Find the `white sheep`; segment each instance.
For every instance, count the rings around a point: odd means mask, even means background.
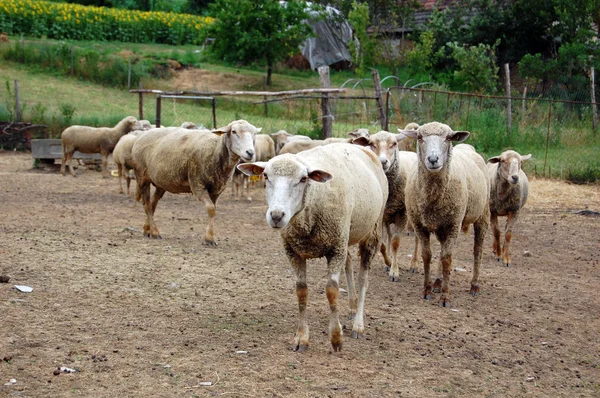
[[[490,213],[489,206],[489,185],[486,173],[485,160],[469,145],[458,145],[453,149],[452,142],[463,142],[470,134],[465,131],[454,131],[447,125],[435,121],[421,126],[416,130],[403,130],[402,133],[417,140],[417,148],[418,162],[417,171],[410,175],[405,194],[407,211],[421,246],[425,275],[423,297],[428,300],[433,292],[441,288],[440,306],[450,306],[449,283],[452,264],[452,249],[460,230],[468,231],[470,224],[474,224],[474,267],[470,291],[471,295],[477,295],[480,291],[478,282],[483,243],[489,224]],[[435,233],[441,245],[440,264],[442,276],[438,275],[432,288],[430,277],[431,250],[430,245],[430,233]]]
[[[296,154],[300,152],[321,146],[325,145],[325,140],[293,140],[289,141],[280,149],[279,154]]]
[[[354,139],[353,143],[368,148],[377,155],[387,177],[389,194],[385,209],[383,220],[383,225],[387,233],[387,242],[382,242],[381,250],[386,266],[389,271],[389,279],[394,282],[399,281],[399,269],[397,257],[401,233],[406,228],[407,218],[405,202],[405,188],[408,176],[416,170],[418,160],[416,153],[398,150],[399,142],[407,138],[404,134],[395,134],[385,131],[381,131],[369,137],[361,137]],[[415,273],[418,262],[417,252],[418,248],[418,241],[415,236],[415,246],[410,265],[410,271]],[[392,233],[392,223],[395,227]],[[390,260],[389,250],[392,254]]]
[[[216,202],[231,177],[234,167],[240,159],[250,162],[254,157],[254,143],[256,134],[261,130],[244,120],[238,120],[211,132],[190,130],[177,128],[153,129],[140,136],[135,142],[132,149],[132,162],[135,172],[137,184],[136,200],[142,200],[147,218],[143,228],[144,235],[160,238],[159,231],[152,217],[158,202],[166,191],[173,193],[191,193],[204,203],[209,216],[209,223],[205,232],[204,244],[217,246],[214,235],[214,220],[216,212]],[[150,184],[156,187],[153,197],[150,198]]]
[[[338,317],[339,277],[345,266],[351,314],[354,318],[352,337],[357,338],[364,334],[364,304],[368,281],[368,270],[380,243],[380,233],[384,206],[388,195],[387,181],[378,159],[373,153],[355,145],[343,144],[335,144],[325,147],[319,147],[296,155],[288,154],[280,155],[267,162],[241,164],[237,167],[249,176],[263,174],[267,180],[266,194],[268,206],[266,217],[269,226],[280,229],[285,252],[297,276],[296,290],[299,306],[299,322],[293,345],[294,351],[305,351],[309,344],[309,330],[306,316],[307,294],[306,259],[326,257],[328,262],[328,280],[325,292],[331,309],[329,327],[330,340],[334,351],[340,351],[342,346],[342,330]],[[353,273],[348,247],[356,244],[360,247],[360,269],[358,279],[358,298],[354,285]]]
[[[509,250],[512,234],[513,227],[518,218],[520,211],[526,203],[528,195],[528,178],[521,168],[522,162],[531,158],[531,154],[523,156],[513,150],[508,150],[497,156],[490,158],[487,166],[490,185],[490,199],[489,203],[491,215],[491,224],[494,235],[493,251],[496,257],[497,261],[502,261],[505,266],[510,266],[511,262]],[[500,236],[500,230],[498,224],[498,216],[506,216],[505,241],[504,246],[501,245]]]
[[[140,135],[145,133],[147,130],[142,129],[140,130],[136,130],[121,137],[118,142],[113,151],[113,159],[117,167],[119,186],[119,193],[123,195],[122,177],[126,177],[127,196],[130,197],[130,187],[131,177],[128,170],[132,169],[131,152],[134,142]]]
[[[328,138],[324,140],[324,145],[334,143],[352,143],[355,138],[364,137],[369,138],[370,134],[369,130],[364,128],[359,128],[349,133],[348,134],[348,138],[334,137]]]
[[[299,135],[295,135],[291,134],[284,130],[279,130],[278,132],[270,135],[275,139],[275,148],[276,154],[279,154],[284,145],[289,142],[299,140],[305,140],[307,141],[312,139],[307,136]]]
[[[275,156],[275,145],[273,140],[268,134],[257,134],[255,142],[255,161],[267,161]],[[244,188],[246,189],[247,201],[251,203],[252,199],[250,195],[250,187],[254,185],[254,181],[251,182],[247,176],[235,168],[232,178],[232,196],[234,200],[239,200],[239,199]],[[256,177],[261,184],[263,183],[262,176],[260,177]]]
[[[65,165],[68,165],[71,175],[75,177],[76,175],[71,163],[74,152],[78,151],[82,153],[100,153],[102,157],[102,173],[103,177],[108,177],[107,164],[108,155],[111,153],[121,137],[137,128],[137,120],[134,116],[129,116],[120,121],[115,127],[101,127],[97,128],[86,126],[74,125],[67,128],[62,132],[61,136],[62,148],[63,152],[61,164],[61,174],[65,177]]]

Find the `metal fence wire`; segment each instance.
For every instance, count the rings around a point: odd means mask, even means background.
[[[524,154],[531,153],[534,157],[523,165],[529,174],[581,182],[600,181],[600,140],[598,128],[594,128],[594,109],[598,105],[592,102],[543,98],[532,89],[524,97],[521,93],[511,98],[398,86],[382,90],[383,109],[381,114],[371,81],[343,85],[343,89],[327,94],[331,105],[330,116],[333,136],[343,137],[356,128],[367,128],[373,133],[386,128],[393,132],[411,122],[423,124],[433,120],[448,124],[455,130],[467,130],[472,133],[468,141],[485,157],[494,156],[509,148]],[[4,87],[0,87],[0,121],[24,121],[47,126],[45,132],[37,134],[39,138],[58,138],[63,129],[72,124],[96,126],[112,126],[129,114],[155,122],[157,118],[157,95],[163,92],[131,93],[125,89],[107,88],[83,82],[71,83],[86,87],[74,95],[71,89],[60,84],[50,88],[27,78],[4,80]],[[189,121],[208,128],[225,125],[233,120],[244,119],[263,129],[262,133],[274,133],[280,130],[320,138],[323,130],[323,93],[299,93],[276,97],[257,95],[238,95],[218,93],[196,92],[195,96],[215,97],[214,99],[194,98],[166,97],[161,99],[160,123],[165,126],[177,126]],[[0,131],[0,147],[11,149],[6,140]]]

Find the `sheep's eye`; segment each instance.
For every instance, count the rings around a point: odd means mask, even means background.
[[[393,148],[398,144],[395,142],[393,142],[390,147]]]
[[[237,133],[234,129],[233,134],[236,135],[237,135]]]
[[[419,134],[417,137],[418,141],[422,142],[423,140],[423,136]]]
[[[267,174],[263,174],[265,180],[268,180],[268,178]]]
[[[300,181],[301,183],[305,183],[307,180],[307,176],[303,176]]]

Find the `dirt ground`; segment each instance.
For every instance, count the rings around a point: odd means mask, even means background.
[[[190,196],[166,194],[159,204],[155,219],[164,239],[154,240],[142,237],[143,208],[119,194],[116,178],[102,179],[100,173],[80,168],[76,179],[53,172],[33,170],[30,154],[0,152],[0,275],[10,275],[10,283],[0,283],[0,396],[54,397],[207,396],[260,397],[322,397],[329,396],[370,397],[478,396],[485,397],[599,397],[600,389],[600,299],[597,295],[600,278],[600,218],[573,214],[578,209],[600,210],[599,186],[576,186],[552,181],[532,180],[530,201],[524,211],[513,240],[513,267],[506,268],[492,260],[490,232],[487,238],[480,285],[481,295],[473,299],[468,293],[472,267],[472,237],[461,236],[455,249],[451,286],[453,309],[443,308],[421,299],[422,274],[407,273],[412,238],[401,241],[404,272],[399,283],[390,282],[383,270],[383,260],[379,255],[373,263],[366,303],[366,338],[353,340],[345,330],[343,352],[332,354],[327,335],[329,310],[324,292],[326,271],[324,260],[310,263],[308,317],[311,330],[311,346],[305,354],[291,351],[297,316],[295,278],[285,258],[277,231],[266,226],[264,191],[253,190],[253,203],[232,201],[229,188],[218,202],[216,224],[218,247],[209,249],[201,244],[208,215],[200,202]],[[53,375],[59,365],[77,369],[78,373]],[[34,287],[32,293],[19,293],[14,284]],[[342,293],[341,314],[347,313],[348,303]]]

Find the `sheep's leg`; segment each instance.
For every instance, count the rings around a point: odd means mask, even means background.
[[[107,178],[109,177],[107,167],[107,161],[109,153],[107,151],[103,150],[101,150],[102,164],[102,172],[101,170],[102,176],[103,178]]]
[[[74,177],[76,177],[76,174],[74,169],[72,165],[72,158],[74,154],[74,151],[69,153],[68,152],[66,162],[69,168],[70,174]]]
[[[424,274],[424,286],[422,295],[423,299],[427,300],[431,299],[433,293],[432,288],[430,276],[430,266],[432,255],[430,244],[430,232],[419,226],[418,227],[413,225],[418,241],[421,246],[421,255],[423,260]]]
[[[207,211],[209,218],[209,220],[205,234],[204,245],[213,246],[217,246],[214,235],[214,219],[216,215],[216,207],[211,199],[207,189],[202,189],[199,194],[195,193],[199,200],[203,202]]]
[[[158,229],[153,219],[153,215],[156,209],[159,200],[164,196],[165,190],[161,188],[156,187],[155,191],[152,197],[152,201],[147,205],[145,203],[145,209],[148,215],[148,207],[150,208],[149,223],[150,228],[149,233],[152,238],[162,239]]]
[[[350,309],[349,320],[353,320],[356,315],[358,303],[358,298],[355,287],[354,282],[352,265],[352,261],[350,251],[348,253],[346,260],[345,272],[348,290],[349,307]]]
[[[414,242],[415,242],[412,257],[410,262],[410,266],[409,270],[411,273],[415,273],[419,270],[417,270],[418,262],[418,255],[419,241],[417,236],[415,233],[415,237]]]
[[[122,166],[125,174],[127,189],[127,196],[130,197],[130,190],[131,176],[125,165]]]
[[[124,166],[120,165],[122,164],[117,164],[117,168],[119,185],[119,194],[123,194],[124,193],[122,183],[122,177]],[[129,185],[128,187],[127,193],[129,196]]]
[[[342,341],[343,340],[341,323],[339,321],[338,305],[339,287],[339,280],[342,269],[348,258],[348,250],[347,246],[344,246],[344,250],[328,257],[328,268],[329,278],[326,287],[326,295],[329,303],[330,309],[329,338],[334,352],[342,351]],[[360,307],[360,298],[359,300],[357,314],[354,321],[356,325],[357,318],[362,315]],[[359,284],[360,282],[360,274],[359,276]]]
[[[473,251],[474,259],[474,263],[473,276],[471,282],[470,294],[474,296],[478,295],[480,291],[479,285],[478,284],[479,272],[483,251],[484,242],[487,231],[489,224],[488,219],[489,219],[488,215],[483,215],[478,221],[474,223],[474,247]]]
[[[447,239],[441,242],[441,256],[442,274],[441,291],[441,295],[439,303],[441,307],[450,307],[449,289],[450,279],[450,274],[452,263],[452,253],[453,239]]]
[[[145,223],[143,227],[143,232],[144,236],[151,237],[151,221],[152,217],[151,213],[151,205],[150,194],[151,196],[150,187],[150,183],[146,182],[142,183],[140,178],[136,174],[138,184],[138,188],[136,196],[141,199],[146,215],[146,219]]]
[[[390,270],[389,277],[390,281],[395,282],[399,281],[399,268],[397,256],[401,238],[401,234],[404,230],[406,226],[407,221],[406,216],[396,216],[394,222],[395,228],[391,239],[392,257],[392,265]]]
[[[247,201],[250,202],[252,201],[252,199],[250,195],[250,187],[251,183],[248,176],[244,175],[244,179],[246,182],[246,187]]]
[[[500,239],[500,231],[498,223],[498,218],[497,213],[493,212],[491,214],[491,223],[493,231],[494,237],[493,248],[493,252],[495,256],[497,261],[500,261],[502,254],[502,249]]]
[[[387,252],[387,248],[391,248],[391,224],[384,222],[383,224],[383,228],[386,232],[385,236],[382,237],[382,241],[380,246],[380,250],[385,262],[385,272],[389,272],[392,266],[392,262]]]
[[[62,157],[61,162],[60,172],[63,176],[67,175],[65,173],[66,161],[67,157],[67,153],[65,149],[63,149]]]
[[[375,255],[377,248],[380,243],[379,238],[375,233],[373,235],[359,244],[360,252],[360,265],[358,277],[358,305],[356,317],[355,316],[352,332],[352,338],[358,338],[364,336],[364,309],[366,294],[368,286],[368,275],[371,262]]]
[[[309,345],[309,329],[306,316],[306,311],[308,295],[306,272],[306,260],[294,254],[289,257],[292,266],[296,272],[297,281],[296,282],[296,292],[298,301],[299,311],[298,327],[297,329],[292,348],[294,351],[301,352],[306,351]]]
[[[512,237],[512,230],[517,218],[518,217],[516,213],[508,213],[506,225],[505,236],[505,242],[502,251],[503,265],[507,266],[507,267],[511,265],[511,262],[509,250],[510,244]]]

